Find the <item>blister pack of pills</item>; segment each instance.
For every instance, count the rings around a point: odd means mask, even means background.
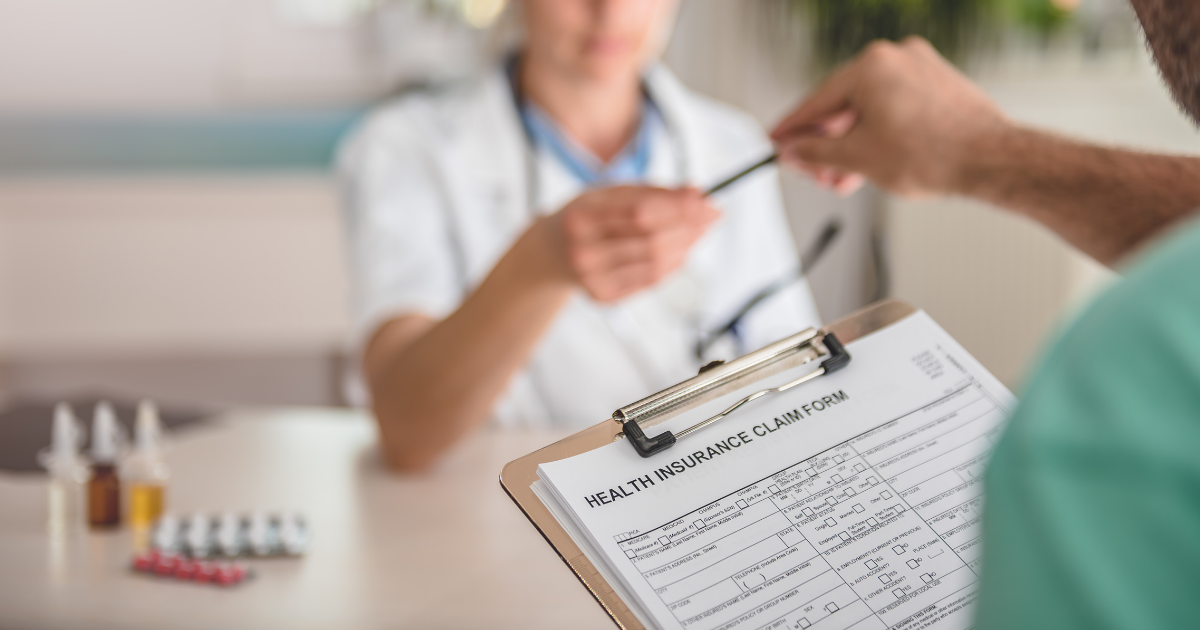
[[[131,567],[134,571],[162,578],[222,586],[235,586],[253,577],[252,571],[239,563],[235,563],[195,560],[168,553],[161,553],[155,549],[134,556]]]
[[[311,533],[306,521],[302,516],[294,514],[270,514],[257,512],[248,514],[226,513],[216,516],[199,513],[182,518],[167,514],[155,524],[151,539],[152,548],[162,554],[178,554],[186,557],[199,559],[215,557],[292,557],[305,555]]]

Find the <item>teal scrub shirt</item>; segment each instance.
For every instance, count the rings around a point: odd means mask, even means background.
[[[1059,339],[1037,370],[994,454],[986,477],[983,570],[976,629],[1143,629],[1200,627],[1200,222],[1181,228],[1126,272],[1126,277],[1096,300]]]

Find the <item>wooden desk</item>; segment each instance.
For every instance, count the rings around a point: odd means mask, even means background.
[[[129,572],[133,535],[127,530],[103,534],[85,533],[63,544],[54,544],[46,533],[46,480],[43,476],[0,474],[0,628],[204,628],[287,628],[593,628],[610,630],[614,625],[497,484],[502,464],[562,437],[564,433],[487,431],[462,444],[435,472],[417,478],[387,475],[379,460],[372,421],[360,413],[340,410],[297,409],[237,412],[180,433],[167,456],[173,472],[168,498],[171,513],[296,509],[307,515],[314,535],[306,558],[248,560],[259,577],[234,589],[157,580]]]

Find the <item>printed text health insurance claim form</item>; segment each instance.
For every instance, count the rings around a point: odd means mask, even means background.
[[[970,628],[978,574],[982,473],[985,461],[1016,399],[922,311],[847,345],[854,358],[848,367],[777,396],[763,398],[647,460],[622,441],[568,459],[540,465],[534,490],[646,627],[705,630],[739,628]],[[750,392],[784,383],[816,367],[816,363],[792,369],[688,412],[648,431],[678,430],[711,415]]]

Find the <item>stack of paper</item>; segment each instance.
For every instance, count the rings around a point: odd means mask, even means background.
[[[983,466],[1015,398],[925,314],[918,313],[847,345],[853,359],[848,367],[780,394],[760,399],[654,457],[643,459],[624,440],[572,458],[540,465],[534,491],[646,627],[703,629],[758,628],[969,628],[978,575],[981,498]],[[817,367],[813,363],[782,373],[699,407],[646,432],[678,431],[712,415],[751,392],[787,382]]]

